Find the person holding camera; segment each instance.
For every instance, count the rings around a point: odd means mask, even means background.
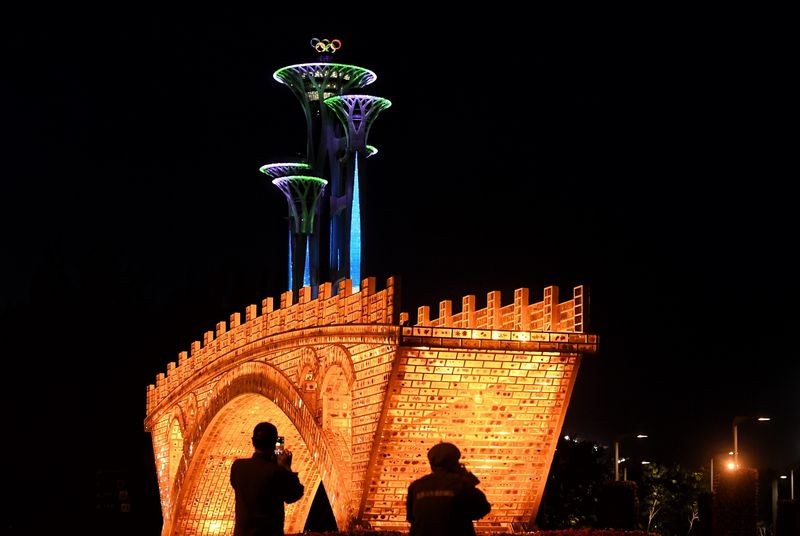
[[[484,493],[476,487],[479,483],[478,479],[459,462],[461,453],[453,443],[441,442],[432,447],[427,453],[432,472],[414,481],[409,485],[406,504],[407,512],[407,519],[411,525],[409,536],[475,536],[473,521],[484,517],[492,509]]]
[[[298,501],[304,493],[304,487],[300,481],[296,472],[291,471],[292,452],[287,449],[278,448],[278,435],[277,428],[269,422],[261,422],[254,427],[252,441],[255,451],[251,458],[235,460],[231,466],[230,481],[235,493],[235,517],[234,536],[284,536],[284,505]]]

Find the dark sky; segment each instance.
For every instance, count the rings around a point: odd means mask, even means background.
[[[21,486],[35,487],[51,478],[67,482],[97,468],[117,467],[131,474],[153,472],[143,427],[146,384],[219,321],[285,289],[285,199],[258,170],[260,164],[296,159],[305,148],[303,115],[292,93],[271,78],[277,67],[314,60],[309,38],[339,37],[345,44],[335,59],[373,69],[379,78],[363,92],[389,98],[394,104],[377,119],[369,139],[381,152],[368,162],[370,187],[364,210],[368,271],[380,281],[393,274],[403,280],[403,309],[415,317],[416,307],[475,293],[482,308],[486,292],[498,289],[508,304],[515,288],[526,286],[538,302],[542,287],[586,285],[591,298],[589,331],[601,335],[601,351],[583,360],[564,430],[607,442],[617,432],[648,431],[647,457],[699,467],[715,452],[730,449],[733,416],[769,413],[772,423],[740,425],[740,449],[763,467],[783,469],[800,461],[800,366],[795,346],[798,300],[795,201],[789,191],[797,172],[790,145],[797,117],[788,36],[771,18],[748,13],[569,13],[555,17],[517,12],[417,18],[398,12],[393,20],[320,17],[316,20],[276,17],[265,7],[249,11],[76,13],[6,19],[3,30],[2,121],[4,156],[0,220],[3,229],[2,298],[7,425],[28,455],[49,461],[16,471]],[[69,438],[63,455],[50,459],[50,437]]]

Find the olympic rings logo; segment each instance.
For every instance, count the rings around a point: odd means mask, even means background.
[[[340,49],[342,45],[341,41],[338,39],[333,39],[333,40],[313,38],[310,42],[311,47],[315,49],[317,53],[322,53],[329,52],[333,53]]]

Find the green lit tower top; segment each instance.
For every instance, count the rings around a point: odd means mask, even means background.
[[[390,106],[390,102],[382,98],[352,93],[375,81],[377,77],[374,72],[361,67],[333,62],[333,56],[342,46],[341,40],[311,39],[311,46],[319,56],[317,62],[292,65],[278,69],[273,75],[274,79],[290,88],[302,107],[306,119],[307,137],[305,161],[296,163],[269,164],[261,168],[290,199],[289,276],[288,289],[297,292],[302,286],[311,286],[313,294],[320,282],[329,281],[335,283],[342,279],[352,279],[354,291],[360,284],[363,265],[362,255],[363,245],[361,218],[363,208],[360,200],[366,185],[363,159],[377,153],[377,148],[366,144],[370,127],[380,111]],[[316,215],[305,220],[310,224],[304,233],[299,231],[296,195],[292,198],[287,191],[290,184],[294,185],[298,179],[287,182],[278,180],[289,176],[319,179],[318,202],[313,203]]]

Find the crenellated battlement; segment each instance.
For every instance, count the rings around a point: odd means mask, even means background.
[[[544,288],[543,301],[529,304],[529,289],[523,288],[514,290],[514,302],[502,307],[500,291],[492,291],[487,294],[486,308],[476,310],[476,297],[473,295],[463,296],[461,312],[453,314],[451,300],[440,301],[438,317],[431,319],[429,306],[418,307],[416,326],[444,327],[472,329],[582,333],[585,319],[583,286],[574,287],[572,299],[559,303],[559,289],[555,285]],[[409,318],[403,313],[401,317],[401,323]]]
[[[333,295],[331,282],[319,286],[317,298],[311,299],[311,287],[301,287],[296,303],[292,291],[286,291],[280,295],[279,308],[275,310],[273,297],[262,299],[260,315],[256,303],[246,307],[244,324],[239,312],[231,314],[228,323],[221,321],[217,323],[215,331],[205,331],[202,341],[191,342],[189,353],[185,351],[179,353],[177,362],[168,362],[166,373],[157,374],[155,383],[147,386],[147,415],[151,413],[155,407],[188,378],[200,370],[218,362],[218,358],[224,355],[235,355],[249,344],[267,337],[306,328],[335,325],[358,324],[382,325],[399,323],[395,318],[395,277],[388,278],[386,288],[376,292],[376,281],[373,276],[362,280],[360,291],[352,293],[352,280],[339,281],[337,294]]]
[[[584,287],[574,287],[571,297],[561,303],[557,286],[546,287],[540,300],[530,304],[528,288],[516,289],[511,301],[503,305],[500,291],[462,297],[460,306],[449,300],[417,309],[416,324],[400,309],[398,281],[390,277],[379,292],[373,276],[360,281],[367,250],[362,238],[363,193],[370,183],[364,160],[378,151],[367,140],[372,121],[391,104],[387,99],[350,93],[371,84],[377,76],[368,69],[330,62],[341,41],[315,38],[310,42],[321,61],[287,66],[274,72],[273,78],[289,88],[303,107],[306,125],[306,152],[301,162],[269,164],[261,168],[286,195],[289,202],[289,252],[288,291],[230,315],[179,354],[147,389],[145,429],[151,433],[164,522],[161,535],[234,533],[236,496],[230,484],[230,464],[251,453],[250,432],[258,422],[272,421],[293,451],[293,465],[307,491],[302,500],[286,506],[286,533],[301,533],[322,483],[338,527],[407,532],[406,488],[427,471],[426,452],[435,442],[453,441],[481,483],[493,510],[474,525],[479,533],[519,532],[535,519],[582,356],[597,352],[598,337],[587,332]]]
[[[320,285],[317,297],[312,300],[310,287],[302,287],[295,302],[292,290],[281,293],[278,309],[272,297],[261,300],[260,315],[256,303],[246,307],[244,323],[239,312],[231,314],[228,322],[222,321],[217,323],[214,331],[205,331],[202,341],[191,342],[190,352],[180,351],[177,362],[168,362],[166,373],[158,373],[155,384],[147,386],[147,415],[186,380],[202,369],[220,367],[235,359],[246,346],[262,339],[301,329],[348,324],[389,325],[407,325],[409,313],[399,313],[397,318],[395,277],[388,278],[385,290],[376,291],[376,278],[370,277],[363,280],[359,292],[352,293],[352,281],[344,280],[338,283],[338,291],[334,296],[331,282]],[[461,312],[452,313],[452,300],[440,301],[438,318],[431,318],[429,306],[419,307],[415,326],[437,328],[455,328],[496,331],[582,333],[585,319],[583,286],[574,287],[571,300],[559,302],[558,286],[549,286],[544,289],[542,302],[529,303],[529,290],[525,288],[515,289],[513,302],[503,307],[499,290],[487,293],[486,308],[476,309],[476,296],[463,296]],[[533,336],[521,340],[534,340]]]
[[[500,291],[487,292],[485,306],[478,309],[476,295],[463,296],[459,313],[450,300],[440,301],[435,319],[429,306],[418,307],[416,325],[399,308],[399,285],[390,277],[381,291],[371,276],[354,292],[351,280],[340,281],[335,295],[331,283],[321,284],[314,299],[310,286],[253,304],[221,321],[177,356],[147,389],[146,430],[152,433],[167,534],[180,533],[214,511],[232,523],[233,497],[228,485],[226,460],[247,454],[246,433],[259,419],[279,422],[291,439],[308,484],[326,479],[336,491],[328,497],[342,527],[357,518],[385,531],[405,528],[404,497],[398,493],[421,468],[413,465],[431,442],[446,439],[458,442],[473,463],[496,509],[483,528],[496,531],[534,516],[582,354],[597,352],[597,335],[585,333],[584,287],[574,287],[571,298],[560,303],[558,287],[545,287],[541,300],[530,304],[528,288],[516,289],[511,303],[502,304]],[[287,511],[287,524],[301,529],[310,503]],[[184,492],[191,498],[191,511],[205,512],[200,518],[181,514],[175,503]],[[216,487],[223,489],[221,502],[206,512],[205,494]],[[512,499],[506,496],[508,483],[530,491]]]

